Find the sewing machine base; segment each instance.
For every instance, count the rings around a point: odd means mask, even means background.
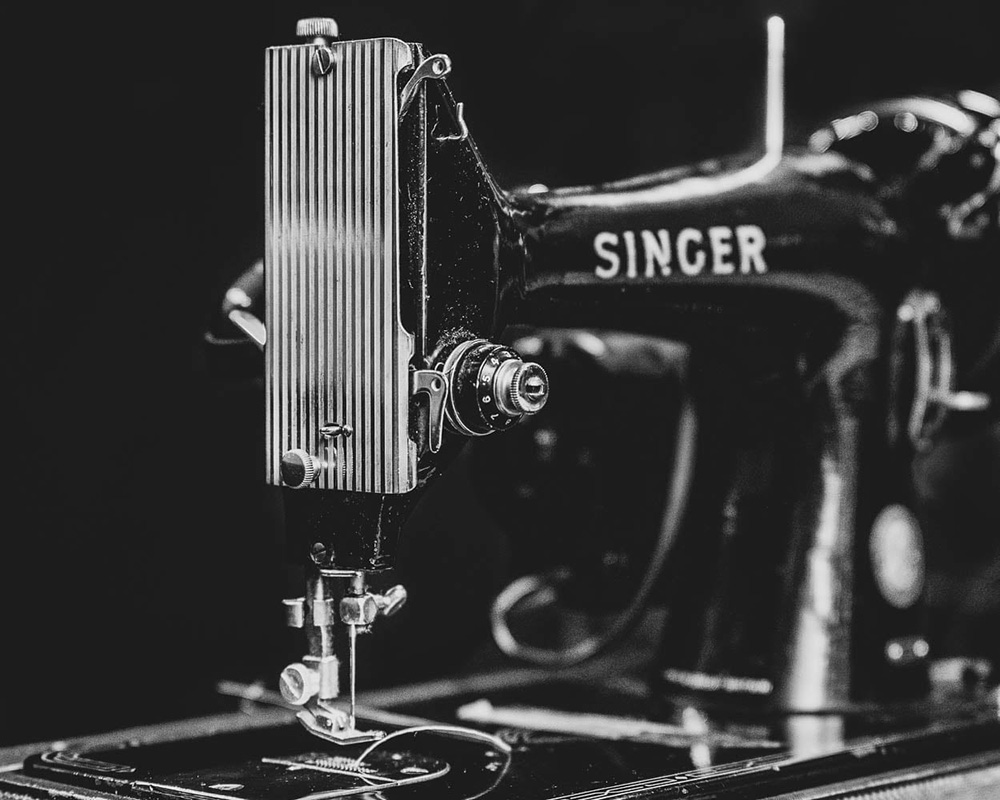
[[[510,756],[482,744],[425,733],[397,739],[364,759],[361,769],[352,764],[365,747],[327,745],[308,734],[288,715],[270,710],[254,723],[255,713],[206,726],[203,721],[126,733],[31,756],[0,773],[0,797],[11,800],[188,798],[192,800],[322,800],[378,792],[386,800],[403,797],[466,800],[483,795],[500,800],[553,798],[587,800],[597,792],[608,797],[825,798],[850,789],[857,798],[891,787],[902,797],[975,798],[1000,790],[1000,725],[995,702],[939,714],[900,732],[888,732],[885,719],[854,719],[845,729],[845,742],[818,756],[793,755],[787,742],[753,741],[707,746],[704,739],[685,746],[668,746],[665,739],[613,740],[502,725],[482,725],[512,747]],[[616,719],[632,718],[641,700],[579,683],[548,681],[489,693],[489,705],[495,709],[554,708],[579,709]],[[467,708],[486,699],[476,691],[415,701],[395,709],[452,724],[469,724]],[[820,718],[802,716],[803,724],[822,722]],[[385,728],[385,720],[369,720]]]

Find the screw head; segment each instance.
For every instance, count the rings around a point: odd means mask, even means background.
[[[310,558],[315,564],[320,565],[327,561],[328,549],[322,542],[315,542],[310,549]]]
[[[311,64],[312,71],[315,76],[320,77],[327,74],[333,68],[334,62],[334,58],[333,51],[328,47],[323,46],[316,49],[313,54]]]
[[[285,668],[280,675],[279,686],[280,692],[283,698],[292,705],[303,705],[319,691],[319,674],[302,663],[293,663]]]

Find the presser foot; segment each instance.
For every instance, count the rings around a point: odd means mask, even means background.
[[[302,726],[313,735],[330,742],[341,745],[348,745],[378,741],[386,736],[385,732],[380,730],[359,731],[352,715],[336,707],[321,701],[314,706],[302,709],[296,716]]]

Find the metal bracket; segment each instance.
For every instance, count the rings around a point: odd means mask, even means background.
[[[990,397],[984,393],[955,390],[955,372],[950,329],[939,298],[934,292],[914,290],[904,300],[897,310],[897,322],[893,345],[893,359],[898,365],[901,357],[900,349],[908,329],[912,330],[914,369],[914,389],[905,428],[911,443],[917,451],[926,449],[950,412],[961,411],[982,411],[990,406]],[[903,426],[894,416],[890,418],[890,438],[895,440]]]
[[[469,132],[467,125],[464,118],[464,102],[457,102],[455,109],[455,121],[458,127],[459,133],[452,135],[439,135],[435,137],[437,142],[452,141],[461,141],[468,138]]]
[[[448,381],[444,374],[435,370],[416,370],[411,373],[411,393],[415,395],[421,392],[428,394],[428,445],[431,452],[438,452],[441,448],[445,410],[445,406],[448,395]]]
[[[417,67],[403,88],[400,100],[399,118],[403,117],[414,99],[421,83],[426,79],[442,79],[451,72],[451,62],[450,57],[444,54],[435,54],[423,60]]]

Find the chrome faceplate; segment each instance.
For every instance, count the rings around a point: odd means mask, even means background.
[[[393,38],[269,48],[265,55],[265,268],[267,341],[265,351],[268,482],[281,485],[281,455],[297,448],[313,455],[319,465],[312,487],[387,494],[407,492],[416,486],[416,449],[408,434],[409,366],[415,343],[401,321],[399,170],[399,72],[413,65],[410,46]],[[339,425],[351,435],[324,437],[322,427]]]

